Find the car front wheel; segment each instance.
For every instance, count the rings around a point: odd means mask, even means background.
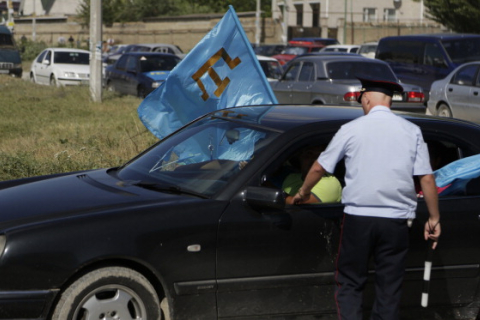
[[[56,80],[54,75],[52,74],[50,77],[50,85],[53,86],[57,86],[57,80]]]
[[[452,117],[452,113],[449,107],[445,104],[441,104],[438,109],[437,111],[437,115],[441,117],[445,117],[450,118]]]
[[[62,293],[53,313],[52,320],[73,320],[96,319],[129,319],[156,320],[161,319],[162,316],[159,299],[151,283],[142,275],[134,270],[122,267],[106,267],[89,272],[75,281]]]

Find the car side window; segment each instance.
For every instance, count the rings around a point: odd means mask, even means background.
[[[130,56],[127,60],[126,69],[127,71],[131,71],[135,72],[136,70],[137,62],[137,58],[134,56]]]
[[[468,86],[473,86],[475,78],[477,74],[478,69],[478,65],[469,65],[460,69],[455,75],[452,79],[452,83],[454,84]]]
[[[301,81],[314,81],[315,77],[315,71],[314,64],[310,62],[304,62],[301,69],[298,80]]]
[[[40,63],[44,60],[45,56],[46,55],[48,51],[43,51],[39,56],[36,61],[38,63]]]
[[[293,81],[296,79],[300,69],[300,62],[295,62],[297,63],[292,64],[287,70],[284,75],[283,80],[289,81]]]
[[[443,55],[441,50],[438,45],[439,44],[433,43],[427,43],[425,46],[424,60],[424,64],[427,65],[431,66],[444,68],[448,68],[448,66]]]
[[[438,195],[440,199],[452,196],[476,196],[480,195],[480,155],[476,154],[473,150],[468,150],[468,147],[462,146],[454,142],[436,138],[429,138],[425,140],[428,147],[432,169],[436,179]]]
[[[126,70],[127,63],[128,57],[128,55],[124,55],[120,57],[116,65],[116,69],[124,71]]]
[[[326,148],[334,133],[330,135],[326,134],[319,136],[310,137],[301,141],[296,141],[271,163],[263,173],[260,183],[263,186],[273,188],[280,189],[287,195],[295,194],[297,189],[302,182],[301,178],[323,150]],[[314,194],[321,199],[323,195],[330,200],[325,201],[330,203],[340,203],[341,190],[344,185],[344,180],[345,168],[343,160],[337,164],[334,174],[327,174],[328,178],[324,181],[321,190]],[[326,183],[331,187],[325,188]]]
[[[52,56],[51,51],[47,51],[46,55],[44,59],[44,60],[49,62],[50,64],[51,62]]]

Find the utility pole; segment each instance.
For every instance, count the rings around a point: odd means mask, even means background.
[[[260,19],[261,7],[261,0],[257,0],[256,7],[256,28],[255,39],[255,43],[258,47],[260,45],[261,35]]]
[[[90,93],[94,102],[102,102],[102,62],[101,58],[102,38],[102,15],[101,4],[102,0],[90,0],[90,54]]]

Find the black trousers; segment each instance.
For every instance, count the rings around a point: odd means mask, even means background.
[[[407,219],[396,219],[360,216],[345,214],[343,222],[335,276],[336,284],[335,299],[337,304],[338,320],[362,320],[363,290],[367,281],[369,260],[373,256],[375,271],[375,300],[372,312],[371,319],[378,320],[399,320],[399,314],[402,284],[405,270],[405,261],[408,248],[408,230]]]

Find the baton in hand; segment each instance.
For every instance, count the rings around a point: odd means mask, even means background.
[[[429,290],[431,274],[432,263],[433,253],[434,252],[433,245],[433,240],[430,239],[428,242],[427,255],[425,262],[425,265],[423,281],[423,288],[422,292],[421,305],[423,307],[428,307]]]

